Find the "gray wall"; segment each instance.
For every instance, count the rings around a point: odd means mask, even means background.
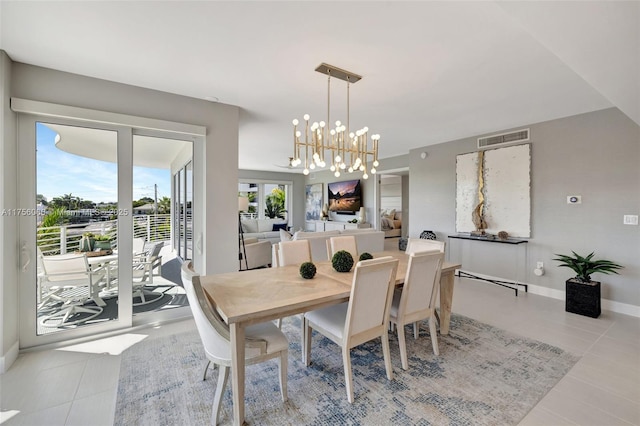
[[[620,275],[594,275],[594,279],[603,281],[603,298],[640,307],[640,226],[623,225],[623,214],[640,214],[640,127],[615,108],[525,126],[531,128],[531,147],[532,157],[531,172],[532,234],[528,247],[525,281],[550,290],[564,290],[564,281],[572,276],[572,270],[555,266],[554,253],[568,253],[573,250],[582,255],[595,251],[597,257],[615,261],[625,266]],[[455,233],[456,155],[476,150],[476,136],[413,150],[410,154],[410,237],[417,237],[423,229],[433,229],[440,239],[447,241],[447,235]],[[479,243],[470,251],[471,258],[501,257],[499,244]],[[492,268],[495,276],[510,277],[512,272],[498,262]],[[533,269],[537,261],[544,261],[546,273],[540,277],[533,275]],[[582,204],[569,206],[566,202],[566,195],[582,195]],[[424,150],[429,154],[423,161],[419,154]]]
[[[207,130],[206,143],[202,146],[194,145],[194,170],[199,167],[204,173],[194,175],[203,178],[194,182],[194,192],[202,191],[203,197],[194,197],[197,211],[204,212],[202,242],[203,248],[202,263],[197,258],[196,266],[201,273],[227,272],[237,269],[237,228],[228,226],[229,220],[235,222],[237,215],[237,185],[220,185],[221,182],[237,182],[238,170],[238,123],[239,111],[237,107],[126,85],[14,62],[11,89],[11,96],[21,98],[177,122],[205,126]]]

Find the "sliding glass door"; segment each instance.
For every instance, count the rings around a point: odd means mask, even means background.
[[[122,283],[127,281],[126,264],[131,265],[131,256],[126,256],[119,248],[128,237],[122,230],[123,218],[130,216],[130,202],[119,192],[119,183],[128,176],[118,160],[118,152],[130,144],[130,131],[114,126],[100,126],[33,116],[21,115],[19,124],[20,200],[20,235],[24,273],[20,288],[21,312],[21,345],[25,347],[54,342],[110,330],[130,324],[130,301],[122,297],[131,291],[123,288]]]
[[[19,234],[21,255],[20,296],[20,341],[23,348],[81,338],[145,323],[187,315],[189,311],[180,280],[180,259],[192,258],[193,216],[193,176],[192,157],[194,137],[184,141],[185,135],[169,132],[142,130],[125,126],[24,114],[19,114],[19,209],[10,213],[19,216]]]

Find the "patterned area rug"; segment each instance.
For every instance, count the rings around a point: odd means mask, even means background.
[[[312,341],[311,366],[307,368],[301,363],[300,322],[298,317],[284,319],[283,329],[290,342],[288,381],[289,401],[281,403],[276,360],[247,367],[245,417],[249,425],[329,425],[346,424],[379,425],[516,425],[545,394],[562,378],[577,361],[577,357],[558,348],[513,334],[459,315],[452,315],[450,335],[439,337],[440,356],[433,355],[428,332],[423,330],[418,340],[413,340],[411,328],[407,326],[409,370],[401,370],[396,334],[390,334],[394,380],[387,381],[379,339],[351,350],[355,389],[355,403],[349,405],[346,395],[340,347],[315,332]],[[196,330],[141,342],[123,353],[115,417],[115,425],[209,425],[217,369],[209,373],[206,382],[201,379],[206,360]],[[230,381],[223,400],[221,424],[232,424]]]

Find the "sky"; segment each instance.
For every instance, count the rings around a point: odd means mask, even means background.
[[[90,200],[96,203],[117,201],[117,165],[113,163],[86,158],[65,152],[55,147],[56,132],[41,123],[37,123],[36,133],[37,149],[37,194],[43,194],[49,202],[54,198],[70,193],[84,200]],[[169,169],[161,169],[134,167],[133,174],[133,201],[145,197],[154,198],[154,184],[158,184],[158,200],[165,196],[171,198],[171,178]]]

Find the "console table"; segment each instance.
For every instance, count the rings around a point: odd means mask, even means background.
[[[458,270],[457,275],[461,277],[466,277],[481,280],[502,286],[514,290],[517,297],[520,286],[523,287],[526,293],[528,290],[528,285],[522,282],[525,276],[524,272],[521,280],[519,276],[521,272],[526,271],[526,263],[527,259],[526,244],[529,240],[513,238],[500,239],[496,236],[478,236],[467,234],[455,234],[447,236],[450,240],[449,249],[449,253],[450,261],[462,262],[463,250],[455,250],[453,246],[455,241],[462,242],[467,242],[471,245],[484,245],[488,243],[498,244],[502,247],[507,247],[514,259],[516,274],[515,280],[511,281],[499,279],[468,271]],[[467,251],[474,249],[483,250],[483,247],[467,247]],[[508,259],[501,258],[497,261],[503,264]],[[473,264],[468,260],[462,264]],[[488,249],[493,245],[485,247]],[[456,257],[454,260],[451,256]]]
[[[321,232],[335,230],[355,229],[359,229],[370,228],[372,224],[366,223],[354,223],[338,221],[306,221],[305,226],[305,230],[312,232]]]

